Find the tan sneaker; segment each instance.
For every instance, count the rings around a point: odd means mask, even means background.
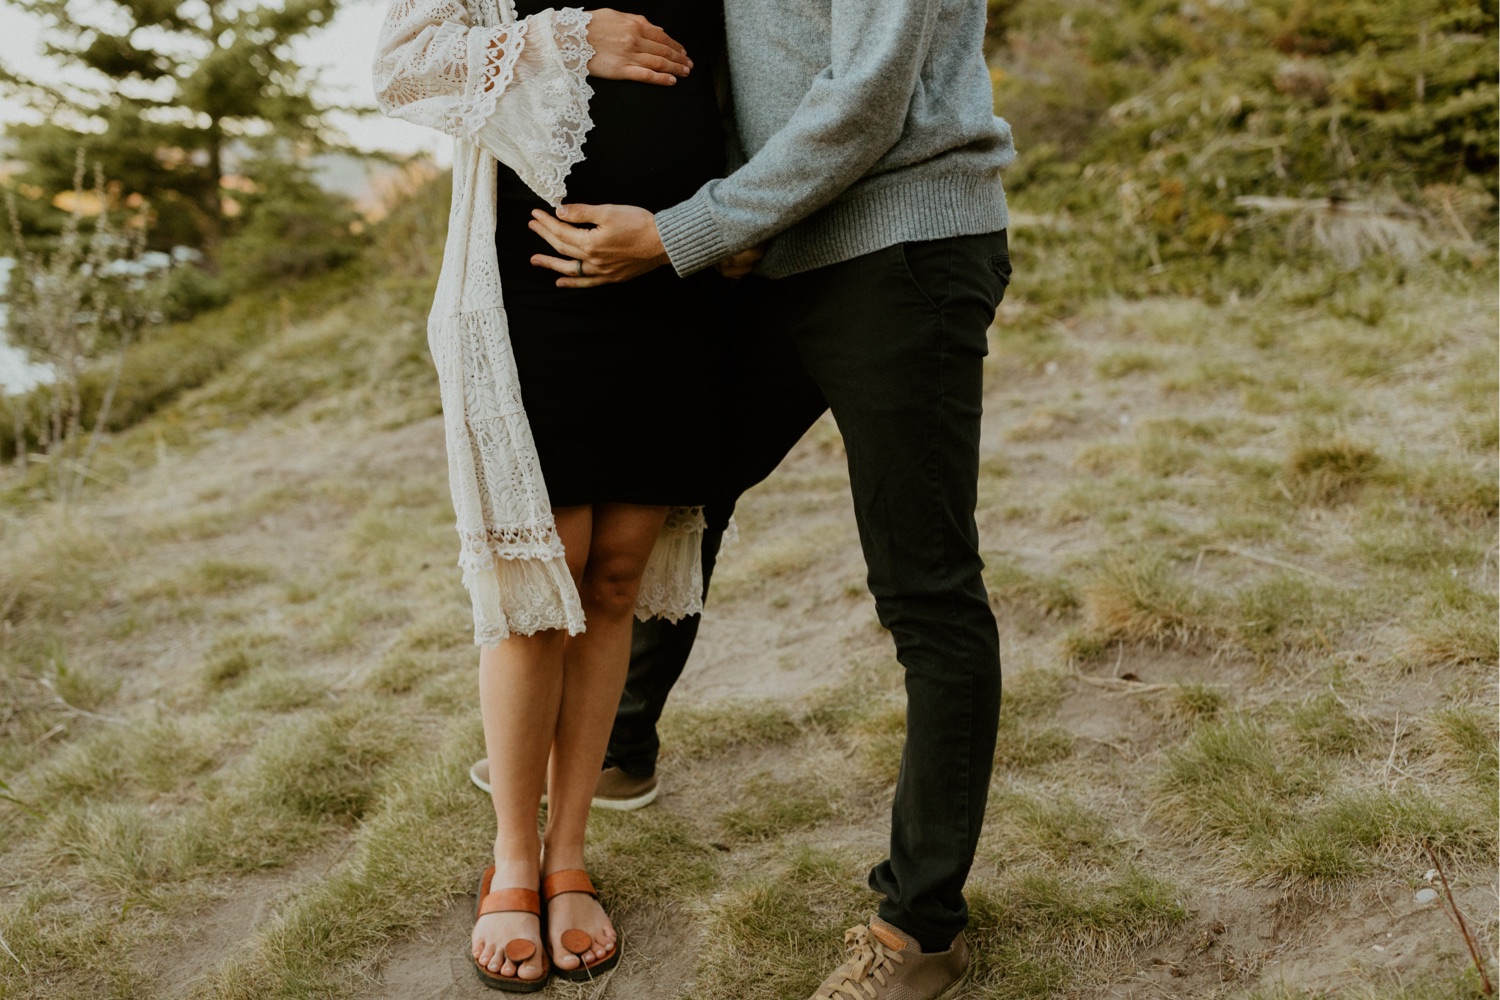
[[[961,989],[969,967],[969,952],[965,936],[961,932],[948,950],[940,953],[923,953],[915,940],[891,924],[876,918],[869,925],[852,928],[844,935],[850,956],[819,988],[811,1000],[953,1000]]]
[[[618,768],[608,768],[602,771],[592,802],[593,808],[617,811],[630,811],[642,808],[655,800],[659,791],[656,775],[646,778],[634,778]],[[470,780],[488,795],[491,790],[488,759],[479,759],[469,769]],[[541,802],[546,803],[545,793]]]

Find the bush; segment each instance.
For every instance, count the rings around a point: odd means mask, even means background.
[[[1388,248],[1402,242],[1402,230],[1425,225],[1488,239],[1493,228],[1498,165],[1495,0],[1269,0],[1251,5],[1172,0],[1004,0],[991,3],[992,29],[1003,35],[995,54],[997,108],[1015,127],[1021,158],[1006,180],[1020,204],[1087,216],[1128,230],[1110,239],[1132,263],[1161,270],[1166,263],[1220,260],[1232,245],[1264,243],[1284,257],[1306,219],[1261,217],[1239,198],[1364,200],[1366,225],[1339,238]],[[1429,243],[1414,236],[1399,248],[1423,250]]]
[[[251,185],[235,199],[239,205],[239,226],[221,249],[219,260],[225,280],[237,291],[305,278],[329,271],[359,256],[367,242],[362,224],[347,198],[323,190],[314,182],[305,166],[264,156],[248,165],[246,171]]]

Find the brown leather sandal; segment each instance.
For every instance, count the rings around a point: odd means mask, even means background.
[[[483,872],[479,882],[477,896],[476,920],[491,913],[508,912],[520,912],[534,914],[541,921],[541,897],[533,889],[515,888],[490,891],[496,868],[491,864]],[[517,993],[539,992],[547,987],[552,971],[546,950],[541,948],[542,975],[534,980],[503,976],[490,970],[470,954],[470,959],[481,982],[491,989]],[[518,967],[536,956],[539,950],[537,943],[520,937],[507,942],[503,949],[505,956]],[[541,937],[545,941],[545,930]]]
[[[572,892],[584,893],[597,899],[598,894],[586,872],[579,869],[569,869],[555,872],[545,877],[541,893],[548,904],[557,896]],[[618,966],[621,954],[617,928],[617,942],[609,953],[593,962],[572,970],[555,969],[554,976],[573,982],[587,981]],[[560,939],[564,949],[578,957],[594,948],[595,943],[591,935],[579,929],[570,929],[563,932]]]

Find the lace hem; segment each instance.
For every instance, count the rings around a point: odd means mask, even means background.
[[[476,645],[493,646],[514,634],[530,635],[543,630],[564,629],[572,636],[585,630],[585,618],[572,578],[564,558],[560,555],[542,558],[503,558],[492,560],[488,567],[464,568],[464,585],[470,593],[475,627],[474,638]]]
[[[659,617],[675,622],[703,611],[703,581],[701,551],[706,522],[701,507],[674,508],[670,511],[644,572],[634,612],[637,619],[644,620]]]
[[[476,645],[493,646],[514,634],[530,635],[542,630],[565,629],[573,636],[586,630],[586,620],[556,531],[542,528],[460,532],[462,544],[459,563],[472,602]],[[674,622],[703,611],[702,539],[706,524],[701,508],[672,508],[647,563],[634,612],[639,620],[661,617]]]

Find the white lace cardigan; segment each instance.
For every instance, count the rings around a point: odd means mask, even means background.
[[[541,197],[555,207],[565,198],[565,183],[591,127],[587,65],[594,53],[586,38],[590,15],[580,9],[548,10],[518,21],[511,0],[393,0],[388,9],[374,60],[375,97],[385,115],[445,132],[456,140],[449,226],[437,290],[428,325],[428,343],[439,377],[463,581],[472,599],[476,644],[493,645],[511,634],[563,628],[576,635],[586,626],[577,590],[568,571],[522,401],[499,280],[495,240],[497,160],[509,166]],[[636,616],[679,618],[702,610],[701,540],[704,523],[700,508],[674,508],[650,558],[636,608]]]

